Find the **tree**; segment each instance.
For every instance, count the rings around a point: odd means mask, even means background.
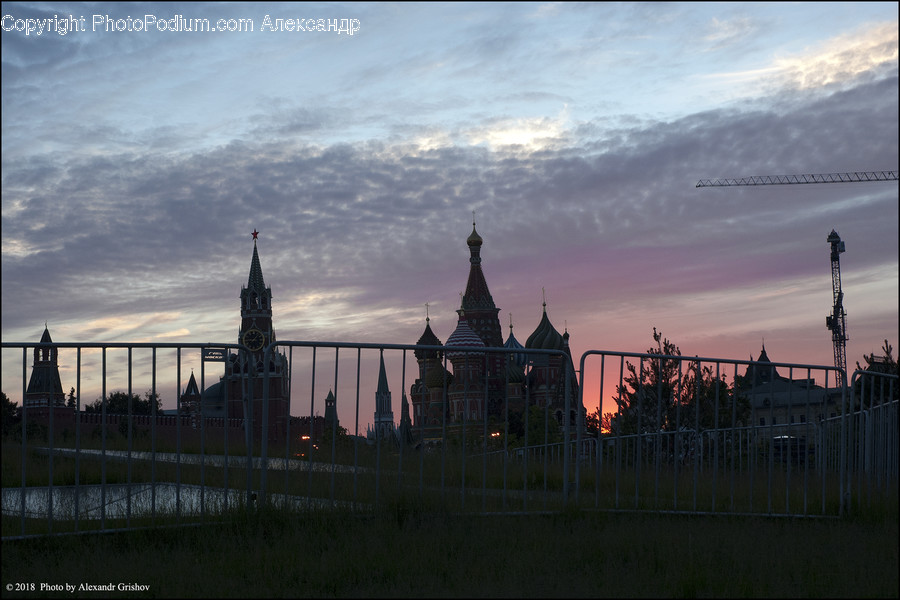
[[[585,422],[585,431],[592,437],[598,437],[601,430],[603,415],[602,415],[599,407],[586,415]]]
[[[870,355],[864,355],[863,357],[866,363],[866,367],[862,367],[857,360],[856,366],[857,370],[863,370],[888,373],[888,374],[899,375],[897,362],[892,355],[893,349],[886,338],[882,347],[883,356],[876,356],[874,352]]]
[[[77,399],[75,393],[75,388],[72,386],[66,400],[66,407],[72,408],[76,408]]]
[[[542,445],[546,442],[548,444],[559,442],[562,438],[559,426],[552,414],[547,414],[548,412],[545,407],[534,405],[529,407],[527,430],[527,442],[529,446]]]
[[[900,382],[887,378],[865,374],[857,380],[854,385],[857,398],[864,394],[866,398],[887,399],[890,395],[893,400],[900,398]],[[900,371],[897,360],[893,358],[893,349],[886,338],[882,347],[883,354],[879,356],[874,353],[862,356],[867,365],[863,368],[857,360],[856,370],[863,370],[869,373],[882,373],[896,376],[900,375]],[[866,391],[863,390],[863,383],[866,387]]]
[[[678,417],[675,408],[680,379],[679,360],[641,358],[637,366],[630,362],[626,362],[627,375],[623,376],[623,384],[617,387],[615,400],[617,405],[617,413],[608,413],[608,423],[611,433],[629,434],[674,429]],[[647,350],[646,354],[665,356],[681,356],[680,349],[663,336],[654,327],[653,338],[658,346]]]
[[[733,422],[745,422],[749,413],[749,403],[744,399],[734,397],[721,374],[717,375],[712,366],[667,357],[681,357],[681,350],[654,328],[652,335],[657,347],[646,350],[646,354],[660,357],[642,357],[637,365],[626,362],[627,374],[616,391],[617,412],[604,414],[600,422],[601,429],[611,434],[628,434],[685,429],[702,429],[730,427]]]
[[[0,396],[2,396],[2,433],[3,437],[8,436],[19,422],[19,413],[17,403],[11,401],[5,393],[0,392]]]
[[[161,400],[158,393],[155,394],[148,389],[143,398],[133,393],[130,398],[127,392],[119,391],[113,392],[107,396],[106,405],[106,410],[107,414],[121,414],[125,415],[129,414],[129,399],[131,406],[131,415],[153,415],[154,403],[157,413],[161,408]],[[101,396],[89,404],[85,406],[85,412],[92,413],[98,413],[102,412],[103,399]]]

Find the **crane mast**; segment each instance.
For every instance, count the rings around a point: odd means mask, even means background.
[[[846,370],[846,316],[843,306],[843,294],[841,286],[840,261],[840,254],[845,251],[845,245],[836,231],[832,230],[827,239],[831,246],[831,260],[833,287],[833,295],[834,303],[831,315],[826,316],[826,328],[831,331],[834,349],[834,362],[836,369],[836,383],[837,387],[843,387]]]
[[[763,186],[772,185],[874,182],[879,181],[898,181],[897,171],[863,171],[838,173],[762,176],[754,176],[741,178],[705,179],[699,180],[695,187]],[[846,377],[846,316],[843,306],[843,293],[841,287],[840,260],[839,255],[845,251],[845,244],[833,229],[827,239],[831,246],[831,259],[834,303],[831,315],[826,316],[826,328],[831,331],[834,350],[834,362],[836,369],[836,386],[843,387]]]

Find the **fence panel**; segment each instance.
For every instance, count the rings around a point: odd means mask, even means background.
[[[23,404],[18,417],[3,418],[3,538],[204,522],[231,510],[248,510],[265,504],[292,510],[328,507],[370,511],[408,501],[439,510],[482,513],[524,513],[581,509],[835,517],[897,491],[897,376],[857,371],[849,387],[833,387],[835,367],[590,350],[580,357],[579,370],[566,351],[472,347],[281,341],[255,354],[236,344],[140,344],[4,343],[3,391]],[[66,387],[34,385],[50,363],[66,382]]]

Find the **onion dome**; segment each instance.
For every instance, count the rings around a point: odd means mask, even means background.
[[[507,379],[508,383],[513,384],[525,383],[525,377],[524,368],[520,365],[513,361],[509,361],[507,364]]]
[[[510,332],[508,338],[504,344],[504,348],[511,350],[515,350],[524,349],[524,347],[515,337],[512,330],[512,323],[510,323]],[[527,361],[526,355],[522,353],[510,353],[511,362],[521,367],[525,365]]]
[[[461,310],[457,327],[448,339],[445,347],[454,346],[485,347],[484,343],[481,339],[469,326],[463,312]],[[460,351],[446,351],[447,358],[451,360],[473,354],[472,352]]]
[[[426,317],[426,328],[422,335],[415,344],[420,345],[438,346],[442,345],[440,341],[430,327],[430,319]],[[439,358],[441,357],[441,352],[437,350],[416,349],[414,352],[415,357],[420,360],[424,359]]]
[[[477,232],[475,228],[475,224],[473,221],[473,231],[467,239],[467,245],[471,247],[476,246],[482,246],[483,240]]]
[[[542,318],[538,326],[526,341],[525,347],[529,349],[563,350],[565,346],[562,335],[556,330],[550,322],[546,312],[546,303],[544,302]]]
[[[424,378],[424,383],[427,389],[440,389],[446,384],[448,387],[453,381],[453,375],[441,365],[437,365],[428,370]]]

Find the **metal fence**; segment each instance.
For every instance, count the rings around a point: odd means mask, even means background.
[[[3,538],[200,523],[217,519],[229,511],[269,507],[297,510],[337,508],[366,511],[415,503],[424,509],[487,514],[559,511],[576,506],[582,509],[836,517],[896,495],[898,463],[897,376],[857,370],[848,386],[833,388],[835,367],[601,351],[587,351],[576,364],[566,351],[289,341],[269,346],[261,360],[251,359],[247,349],[233,344],[145,344],[3,343],[3,392],[21,389],[22,411],[17,419],[4,418],[2,502]],[[58,407],[59,395],[42,399],[29,392],[30,353],[53,348],[73,408]],[[111,398],[119,389],[128,397],[161,398],[167,412],[150,402],[148,414],[138,415],[131,401],[125,414],[111,414]],[[197,409],[182,402],[190,368],[206,398]],[[291,400],[286,411],[279,409],[282,392]]]

